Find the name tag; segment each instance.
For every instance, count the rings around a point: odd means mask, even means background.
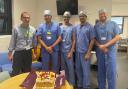
[[[101,30],[100,37],[101,41],[106,41],[107,39],[107,32],[103,30]]]
[[[53,34],[49,31],[48,30],[46,38],[47,40],[51,40],[52,39],[51,34]]]
[[[104,41],[108,38],[105,37],[101,37],[101,40]]]
[[[48,39],[46,40],[51,40],[53,38],[49,35],[48,34],[46,38]]]
[[[62,41],[63,42],[65,42],[64,38]]]
[[[29,45],[24,48],[27,50],[29,50],[31,47]]]

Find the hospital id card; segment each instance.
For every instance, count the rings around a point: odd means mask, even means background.
[[[29,50],[31,48],[28,44],[25,48],[27,50]]]
[[[46,38],[48,39],[46,40],[51,40],[53,38],[49,35],[48,34]]]
[[[53,34],[49,31],[48,30],[46,38],[47,40],[51,40],[52,39],[51,34]]]
[[[102,31],[100,35],[100,37],[101,41],[106,41],[107,39],[107,32]]]
[[[101,37],[101,40],[104,41],[108,38],[105,37]]]

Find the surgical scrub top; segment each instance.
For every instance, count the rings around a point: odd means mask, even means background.
[[[47,46],[49,46],[53,44],[58,38],[60,35],[61,37],[61,31],[59,25],[56,23],[52,22],[51,24],[45,24],[47,23],[40,24],[37,30],[37,32],[36,36],[41,36],[42,40],[44,41]],[[58,51],[59,50],[59,46],[57,45],[56,45],[53,50],[56,51]],[[45,47],[42,47],[42,52],[46,52],[47,51],[43,48]]]
[[[80,25],[80,24],[75,27],[76,39],[76,52],[85,53],[86,53],[89,47],[89,42],[90,44],[91,39],[95,38],[95,35],[93,26],[87,22],[83,25]]]
[[[107,22],[103,24],[100,22],[96,24],[94,28],[95,28],[95,31],[96,39],[100,44],[104,44],[111,40],[117,35],[119,35],[120,31],[119,27],[118,26],[115,22],[111,21],[107,21]],[[110,46],[109,49],[109,50],[112,49],[110,50],[115,49],[115,44],[114,44]]]
[[[73,35],[73,32],[74,30],[72,25],[71,24],[67,26],[63,25],[61,27],[61,34],[62,38],[61,47],[61,51],[64,52],[69,52],[71,50],[72,46],[72,41],[73,37],[72,39]]]

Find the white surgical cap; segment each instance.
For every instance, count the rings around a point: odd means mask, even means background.
[[[44,10],[44,16],[47,15],[51,15],[51,11],[49,10]]]
[[[79,14],[79,16],[87,16],[87,13],[83,11],[80,11]]]
[[[63,17],[69,17],[70,19],[71,15],[69,11],[65,11],[63,15]]]

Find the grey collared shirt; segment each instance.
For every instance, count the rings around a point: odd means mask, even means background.
[[[34,27],[30,26],[27,28],[25,28],[20,25],[17,27],[16,27],[12,30],[12,34],[9,46],[8,50],[11,51],[15,50],[16,51],[24,50],[27,48],[25,47],[32,48],[34,43],[33,42],[35,38],[35,35],[36,31]]]

